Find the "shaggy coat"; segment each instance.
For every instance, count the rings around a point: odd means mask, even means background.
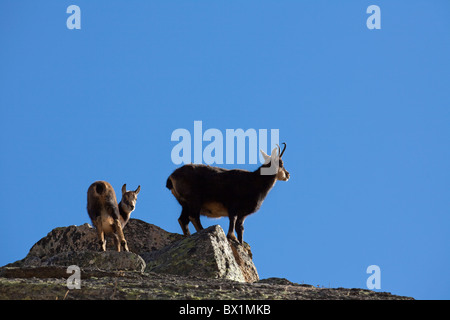
[[[191,221],[198,232],[203,229],[200,220],[200,215],[215,218],[228,216],[230,220],[230,225],[227,237],[235,241],[234,231],[236,227],[239,242],[243,243],[243,224],[246,217],[259,209],[267,195],[277,180],[287,181],[290,175],[286,170],[281,159],[283,152],[277,154],[275,148],[270,157],[262,152],[266,162],[254,172],[238,169],[230,170],[199,164],[187,164],[175,170],[167,179],[166,186],[173,194],[182,207],[182,211],[178,220],[185,236],[190,234],[188,225]],[[264,174],[261,169],[270,167],[274,160],[278,165],[273,174]]]
[[[126,191],[126,183],[122,188],[122,201],[118,204],[113,187],[107,181],[96,181],[89,187],[87,195],[87,208],[88,214],[92,222],[96,229],[100,245],[102,251],[106,251],[105,233],[113,235],[116,248],[119,252],[121,246],[128,252],[128,246],[123,234],[123,229],[129,220],[131,212],[134,210],[138,194],[140,190],[140,186],[134,191]]]

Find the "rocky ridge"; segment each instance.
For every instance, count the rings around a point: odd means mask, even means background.
[[[286,300],[309,299],[411,299],[386,293],[361,289],[327,288],[319,288],[309,285],[297,284],[281,278],[272,278],[260,280],[256,268],[253,263],[251,250],[248,244],[241,245],[227,239],[221,227],[217,225],[207,228],[188,237],[166,231],[158,227],[137,219],[131,219],[124,229],[130,252],[115,252],[112,247],[112,239],[108,239],[108,251],[99,253],[95,230],[88,224],[53,229],[49,234],[36,243],[25,258],[0,268],[0,299],[259,299],[279,299]],[[71,275],[67,268],[73,264],[80,268],[81,289],[68,289],[67,280]]]

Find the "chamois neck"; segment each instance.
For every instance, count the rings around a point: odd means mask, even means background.
[[[119,209],[119,213],[123,220],[126,225],[127,221],[128,223],[129,213],[126,212],[122,207],[122,200],[118,205]]]
[[[275,184],[277,179],[275,174],[262,174],[261,169],[268,166],[261,165],[257,170],[253,172],[258,182],[258,184],[261,188],[261,191],[264,196],[264,198]]]

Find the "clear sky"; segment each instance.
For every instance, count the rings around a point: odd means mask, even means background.
[[[450,0],[369,1],[236,1],[64,1],[0,1],[0,120],[1,140],[0,169],[1,185],[0,266],[24,257],[33,244],[55,227],[90,223],[86,210],[86,190],[96,180],[108,180],[119,194],[123,182],[131,189],[142,186],[134,216],[172,232],[182,233],[177,221],[181,208],[165,186],[166,179],[177,166],[171,161],[172,131],[183,127],[193,134],[194,120],[202,121],[203,129],[215,128],[225,133],[226,129],[279,129],[280,141],[288,144],[283,160],[292,179],[277,183],[258,212],[246,219],[244,240],[251,245],[260,278],[283,277],[295,282],[324,286],[366,288],[367,266],[378,265],[381,271],[381,290],[422,299],[450,299],[450,18]],[[68,30],[66,7],[74,4],[81,8],[81,30]],[[381,8],[381,30],[368,30],[366,7],[374,4]],[[226,232],[229,220],[201,218],[204,226],[220,223]],[[257,169],[257,165],[221,165],[226,168]]]

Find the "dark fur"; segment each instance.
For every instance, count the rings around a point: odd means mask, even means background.
[[[187,164],[175,170],[167,179],[166,186],[174,195],[182,207],[182,212],[180,216],[179,221],[184,234],[189,235],[188,223],[192,221],[197,231],[201,230],[200,216],[205,203],[212,202],[220,203],[227,209],[230,222],[230,227],[227,236],[232,239],[236,239],[234,235],[234,229],[236,228],[239,242],[243,243],[243,233],[244,229],[243,224],[246,217],[258,210],[269,192],[274,185],[277,179],[277,175],[260,175],[261,168],[270,165],[264,165],[253,172],[238,169],[230,170],[198,164]],[[283,163],[280,158],[280,168],[284,170]],[[289,178],[289,174],[286,170],[287,178]]]

